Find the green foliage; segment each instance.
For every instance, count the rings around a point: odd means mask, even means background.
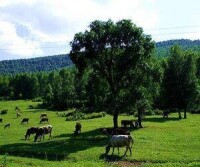
[[[163,114],[163,110],[158,109],[154,109],[153,111],[155,115],[162,115]]]
[[[38,98],[35,98],[31,101],[36,102],[42,102],[42,98],[40,97],[36,97]]]
[[[108,87],[105,92],[102,98],[108,98],[110,110],[114,117],[114,126],[117,127],[117,121],[118,115],[121,109],[133,105],[134,101],[130,103],[130,99],[135,99],[136,96],[131,96],[136,92],[137,87],[141,85],[141,81],[143,81],[143,77],[145,73],[143,69],[146,67],[146,63],[149,59],[154,48],[154,44],[150,37],[144,34],[142,28],[138,27],[129,20],[122,20],[115,23],[110,20],[106,22],[100,21],[96,21],[92,22],[89,26],[89,30],[75,34],[74,38],[71,44],[72,49],[70,53],[70,57],[78,69],[81,75],[86,70],[91,70],[92,76],[96,76],[101,79],[103,79]],[[97,84],[92,86],[98,86]],[[95,96],[92,98],[95,99]]]
[[[192,106],[192,103],[197,99],[198,95],[198,82],[196,74],[196,68],[194,58],[194,53],[190,52],[184,52],[180,47],[176,46],[175,46],[171,48],[171,51],[170,56],[168,62],[168,66],[166,67],[163,82],[162,88],[163,92],[162,93],[164,101],[165,107],[166,108],[176,108],[180,110],[182,109],[186,110],[189,106]]]
[[[189,50],[193,52],[199,53],[200,51],[200,40],[196,40],[182,39],[178,40],[180,39],[176,40],[170,40],[158,42],[156,44],[155,56],[158,57],[168,57],[170,54],[170,48],[175,45],[177,45],[181,46],[181,48],[185,51]]]
[[[0,73],[2,74],[6,74],[6,75],[10,74],[14,75],[12,74],[26,73],[44,71],[51,71],[60,69],[66,67],[71,67],[72,65],[72,63],[68,56],[69,55],[57,55],[53,56],[49,56],[36,58],[29,59],[25,59],[13,60],[0,61]]]
[[[1,167],[6,167],[7,165],[7,159],[8,153],[6,153],[2,158],[2,163]]]
[[[102,112],[96,113],[94,112],[90,114],[86,114],[79,111],[77,111],[73,112],[73,113],[69,115],[70,114],[66,114],[66,121],[72,121],[84,119],[91,119],[104,117],[106,114],[106,112]]]

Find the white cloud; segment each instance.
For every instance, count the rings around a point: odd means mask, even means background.
[[[121,19],[130,19],[139,26],[146,28],[152,28],[156,27],[158,20],[158,15],[157,11],[154,7],[156,0],[79,0],[75,0],[71,1],[67,0],[55,0],[57,1],[49,0],[5,0],[0,0],[0,49],[4,48],[8,55],[8,59],[13,59],[12,55],[18,55],[18,58],[27,57],[43,56],[70,52],[68,44],[72,39],[75,33],[82,31],[84,31],[93,20],[102,20],[106,21],[110,19],[117,21]]]

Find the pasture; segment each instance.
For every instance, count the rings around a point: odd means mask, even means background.
[[[153,166],[161,166],[163,167],[176,166],[180,167],[185,166],[195,167],[200,166],[200,138],[199,125],[200,115],[194,115],[188,114],[188,119],[177,120],[178,114],[176,113],[170,114],[168,120],[167,118],[163,119],[162,116],[156,116],[146,117],[143,123],[144,128],[131,131],[131,134],[134,138],[135,142],[132,149],[133,154],[122,159],[119,157],[123,155],[125,148],[120,149],[120,156],[117,155],[117,149],[113,156],[104,157],[105,147],[109,141],[109,137],[103,134],[97,129],[104,127],[112,127],[112,116],[107,115],[103,118],[99,118],[79,121],[82,125],[81,135],[74,136],[73,133],[75,127],[76,121],[65,121],[65,117],[59,117],[56,111],[47,111],[43,109],[29,109],[29,105],[36,106],[37,102],[27,101],[7,101],[5,102],[0,102],[0,110],[4,109],[8,109],[8,113],[0,116],[4,120],[0,125],[0,167],[6,159],[7,166],[11,167],[42,166],[44,167],[81,166],[142,166],[146,167]],[[53,138],[49,141],[47,136],[45,136],[45,141],[33,143],[33,139],[34,135],[30,136],[30,140],[25,141],[24,136],[28,127],[35,126],[41,126],[51,124],[53,127]],[[48,113],[49,123],[45,123],[39,124],[41,113]],[[131,116],[119,116],[119,122],[123,119],[136,119]],[[17,118],[15,108],[17,105],[20,109],[21,116]],[[29,123],[21,124],[22,118],[29,118]],[[4,124],[11,123],[11,127],[4,130]],[[5,153],[10,153],[5,159]]]

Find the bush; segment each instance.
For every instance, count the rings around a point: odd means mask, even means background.
[[[154,112],[155,115],[162,115],[163,114],[163,110],[157,109],[155,109]]]
[[[89,114],[85,114],[79,111],[77,111],[73,112],[71,115],[71,112],[69,116],[69,113],[65,115],[67,116],[66,121],[71,121],[83,119],[90,119],[103,117],[107,114],[105,112],[93,113]]]
[[[155,115],[153,110],[148,109],[150,110],[145,110],[145,114],[143,115],[152,116],[150,115]]]
[[[69,116],[67,116],[66,121],[79,120],[79,119],[82,119],[85,114],[78,111],[73,112],[72,114],[70,114]],[[66,115],[68,115],[66,114]]]
[[[103,117],[107,114],[105,112],[101,112],[99,113],[95,113],[87,114],[83,116],[83,119],[90,119]]]
[[[31,101],[34,102],[42,102],[42,98],[40,97],[36,97],[38,98],[35,98]]]
[[[1,111],[1,114],[7,114],[9,112],[7,111],[9,110],[5,109]]]

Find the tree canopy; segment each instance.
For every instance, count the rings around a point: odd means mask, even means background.
[[[110,92],[110,106],[113,113],[113,119],[114,127],[118,127],[118,117],[120,110],[128,104],[133,104],[131,103],[126,103],[131,100],[133,101],[132,96],[133,98],[134,90],[140,85],[146,65],[146,61],[151,57],[152,50],[154,49],[154,43],[150,36],[144,34],[142,28],[138,27],[129,20],[122,20],[115,23],[110,20],[105,22],[101,21],[96,21],[92,22],[89,26],[89,30],[86,30],[83,34],[82,32],[75,34],[73,41],[71,43],[72,48],[70,53],[70,57],[74,63],[77,67],[80,73],[83,73],[86,69],[90,69],[92,73],[104,79],[108,83]],[[143,72],[138,72],[143,70]]]

